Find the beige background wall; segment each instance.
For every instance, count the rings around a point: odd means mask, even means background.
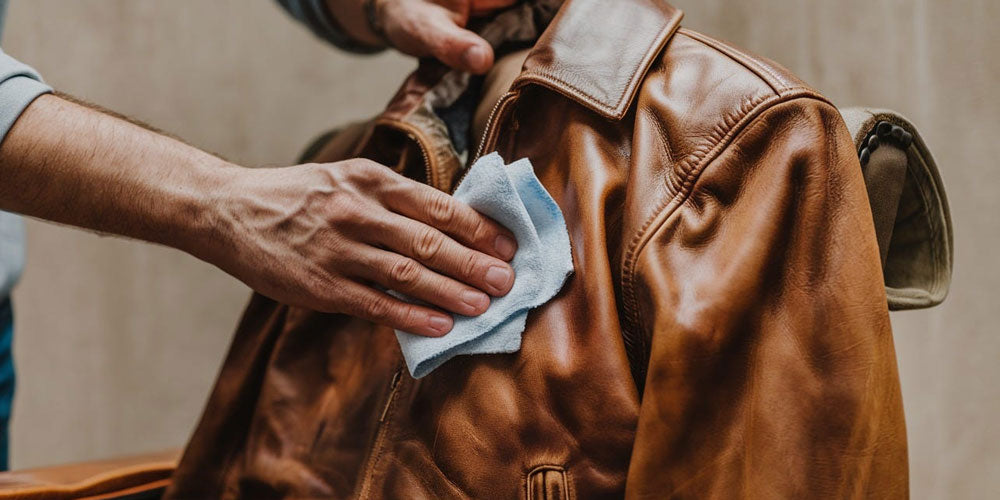
[[[689,26],[722,37],[783,63],[841,105],[870,104],[898,109],[915,121],[936,154],[949,191],[956,230],[956,268],[952,293],[945,305],[934,310],[893,314],[910,438],[911,481],[915,498],[980,498],[1000,495],[1000,387],[1000,334],[996,327],[1000,266],[993,257],[1000,243],[1000,174],[993,161],[1000,156],[1000,101],[992,91],[1000,77],[1000,3],[993,0],[809,0],[682,0]],[[235,280],[178,252],[33,222],[29,226],[30,259],[25,280],[15,296],[18,318],[16,345],[19,380],[13,434],[13,462],[16,467],[71,461],[182,445],[196,421],[248,291]],[[394,54],[354,59],[324,47],[265,0],[12,0],[4,43],[6,51],[36,66],[55,87],[141,119],[247,165],[288,163],[310,137],[327,127],[375,112],[413,63]]]

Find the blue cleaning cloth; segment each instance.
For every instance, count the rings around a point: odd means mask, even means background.
[[[434,338],[415,335],[397,330],[396,334],[409,371],[414,378],[423,377],[454,356],[462,355],[515,352],[519,350],[529,310],[544,304],[555,296],[573,270],[570,241],[561,210],[536,177],[531,162],[524,158],[507,166],[497,152],[479,159],[470,169],[455,192],[454,197],[493,219],[513,232],[518,242],[518,250],[511,263],[516,275],[513,287],[506,296],[492,299],[489,309],[480,316],[470,317],[454,315],[454,328],[446,336]]]

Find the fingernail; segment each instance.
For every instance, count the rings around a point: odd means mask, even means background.
[[[451,330],[452,324],[451,318],[445,316],[435,315],[430,315],[428,323],[431,329],[441,334],[446,334]]]
[[[467,68],[475,70],[481,69],[486,63],[487,54],[484,48],[478,45],[473,45],[463,52],[462,59]]]
[[[511,282],[513,278],[513,272],[509,268],[498,266],[491,266],[488,270],[485,276],[485,281],[498,292],[504,294],[509,290]]]
[[[516,251],[516,242],[510,237],[503,235],[498,235],[495,241],[495,248],[500,257],[506,260],[512,259]]]
[[[490,301],[488,296],[481,292],[472,290],[468,290],[462,293],[462,301],[469,307],[472,314],[479,314],[487,308],[488,308]]]

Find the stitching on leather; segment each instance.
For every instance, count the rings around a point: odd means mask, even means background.
[[[675,163],[675,160],[666,129],[661,121],[647,116],[643,119],[652,123],[658,132],[658,137],[666,155],[668,163],[672,165]]]
[[[363,499],[368,498],[374,479],[375,470],[384,452],[384,444],[380,438],[385,438],[385,434],[389,432],[391,425],[391,420],[393,409],[390,408],[386,421],[381,424],[384,427],[380,430],[384,433],[380,436],[376,436],[376,445],[378,449],[375,456],[365,472],[363,488],[359,493],[358,498]]]
[[[680,184],[677,191],[673,196],[662,201],[651,217],[646,220],[630,241],[622,260],[622,281],[623,307],[626,317],[625,342],[630,351],[639,346],[638,359],[633,360],[638,363],[645,357],[646,341],[638,331],[629,331],[640,326],[634,290],[634,265],[637,260],[640,244],[656,219],[676,201],[676,205],[680,204],[679,198],[685,195],[693,184],[692,176],[698,173],[703,166],[704,160],[713,158],[712,151],[720,148],[726,138],[726,134],[706,149],[699,149],[688,155],[678,164],[676,169],[679,173]],[[776,97],[772,95],[759,98],[762,102]],[[646,371],[641,366],[637,366],[642,374]],[[736,127],[730,127],[727,135],[733,131]],[[695,166],[689,170],[688,165]]]
[[[631,240],[622,261],[622,283],[623,307],[626,318],[624,336],[627,347],[634,348],[637,342],[642,350],[635,362],[640,362],[646,358],[646,340],[635,330],[640,326],[641,320],[638,315],[634,284],[635,267],[643,250],[651,237],[669,217],[671,212],[681,205],[691,193],[694,185],[707,165],[720,156],[722,152],[732,145],[736,136],[748,127],[751,122],[766,111],[778,105],[798,98],[818,100],[829,105],[828,101],[807,89],[806,93],[792,93],[786,92],[757,98],[752,108],[742,116],[734,126],[730,128],[725,137],[712,146],[708,153],[698,157],[692,154],[690,164],[698,163],[687,173],[681,188],[675,196],[664,200]],[[636,366],[643,375],[647,369],[643,366]],[[645,382],[636,380],[637,384]]]
[[[553,72],[538,68],[534,68],[524,71],[511,87],[517,87],[522,82],[537,80],[544,82],[548,79],[552,83],[559,84],[577,93],[585,101],[607,117],[618,119],[626,112],[626,103],[630,101],[636,90],[645,77],[647,71],[640,71],[641,68],[649,68],[652,64],[652,59],[662,52],[666,45],[679,28],[680,20],[679,15],[669,17],[663,25],[658,28],[660,35],[648,49],[642,58],[631,69],[632,76],[613,106],[606,105],[601,99],[558,76]],[[574,97],[565,92],[560,92],[570,97]]]
[[[660,28],[660,35],[646,52],[633,71],[632,77],[615,107],[616,111],[616,116],[624,113],[627,107],[626,103],[630,101],[653,64],[653,59],[662,52],[669,41],[680,27],[680,21],[681,17],[677,11]],[[638,70],[645,67],[643,71]]]
[[[711,48],[717,50],[736,62],[751,69],[776,92],[803,87],[802,85],[793,85],[788,81],[776,73],[769,67],[763,64],[739,50],[721,41],[711,39],[700,33],[687,30],[683,30],[682,34]],[[764,77],[761,72],[765,73],[773,79],[773,82]],[[775,87],[774,83],[780,84],[781,89]]]
[[[522,74],[520,81],[525,82],[538,82],[554,84],[560,84],[553,87],[563,86],[579,94],[574,96],[557,88],[556,89],[568,97],[575,97],[580,98],[598,110],[603,114],[611,117],[616,116],[615,112],[616,108],[612,108],[604,104],[596,97],[572,84],[569,83],[555,75],[541,70],[529,70]]]
[[[375,120],[376,125],[388,126],[412,136],[411,138],[417,143],[417,147],[423,151],[429,164],[427,166],[431,178],[427,179],[427,184],[436,189],[444,191],[448,186],[441,186],[446,173],[442,171],[449,155],[447,149],[451,148],[451,142],[446,136],[440,141],[427,139],[421,127],[408,121],[382,117]],[[434,143],[445,144],[444,149],[440,148],[432,149],[426,145]],[[443,155],[447,159],[444,161],[440,160]]]
[[[390,389],[388,404],[388,412],[384,421],[379,423],[381,427],[376,430],[375,442],[372,445],[378,447],[374,456],[364,472],[362,488],[358,495],[359,499],[367,498],[374,481],[375,470],[385,450],[385,441],[391,428],[391,424],[396,410],[394,402],[399,392],[399,387],[406,382],[403,379],[406,375],[401,375],[397,385],[394,389]],[[396,370],[400,370],[403,368],[398,362]]]
[[[779,83],[783,89],[786,86],[785,82],[771,71],[752,58],[745,56],[734,48],[718,40],[711,39],[702,34],[693,31],[683,30],[681,34],[705,46],[716,50],[729,58],[735,62],[751,70],[775,92],[780,92],[782,89],[776,88],[775,83]],[[762,72],[767,74],[771,79],[765,77]]]

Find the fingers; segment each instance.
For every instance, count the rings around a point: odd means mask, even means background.
[[[431,226],[391,213],[371,235],[375,243],[414,260],[429,268],[433,269],[458,281],[494,296],[502,296],[507,294],[513,285],[515,277],[513,269],[504,261],[462,245]]]
[[[470,12],[473,17],[487,14],[493,11],[509,7],[517,3],[520,0],[470,0]]]
[[[413,259],[399,254],[371,247],[363,252],[362,264],[358,269],[360,277],[413,298],[439,307],[447,311],[466,316],[476,316],[486,311],[490,303],[489,296],[481,291],[430,270]]]
[[[417,36],[425,42],[429,52],[435,57],[451,67],[477,74],[485,73],[493,64],[494,54],[491,46],[484,40],[472,32],[458,26],[451,17],[442,15],[435,17],[433,22],[428,25],[422,26]]]
[[[516,240],[511,232],[491,219],[477,212],[469,206],[442,192],[430,187],[401,177],[399,182],[387,187],[387,194],[385,201],[388,208],[411,219],[419,221],[450,235],[460,242],[469,247],[497,258],[508,261],[515,255],[517,248]]]
[[[410,304],[384,293],[358,283],[345,280],[341,287],[340,294],[343,304],[340,308],[344,313],[413,334],[434,337],[442,336],[449,332],[453,326],[453,319],[448,315],[425,306]]]
[[[442,6],[427,2],[400,2],[396,5],[390,3],[386,5],[386,33],[390,40],[402,51],[416,55],[432,55],[450,67],[478,74],[486,73],[492,66],[494,61],[494,54],[491,46],[483,39],[474,33],[461,27],[459,21],[464,22],[464,14],[459,14]]]

